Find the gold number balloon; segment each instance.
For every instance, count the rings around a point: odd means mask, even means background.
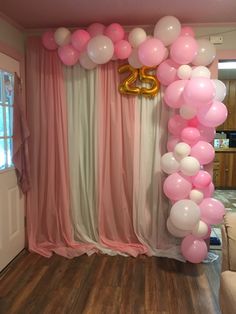
[[[156,68],[145,67],[145,66],[140,69],[139,70],[139,78],[141,82],[146,83],[151,85],[150,88],[142,87],[141,90],[141,94],[148,97],[154,97],[158,92],[160,87],[160,83],[159,82],[155,76],[150,74],[147,74],[146,71],[150,71],[155,69]]]
[[[119,90],[121,94],[125,94],[136,95],[140,94],[140,88],[136,87],[137,86],[132,86],[136,81],[138,77],[139,71],[138,73],[138,69],[135,69],[128,64],[127,64],[119,67],[119,73],[130,72],[130,75],[126,78],[124,80],[119,86]]]

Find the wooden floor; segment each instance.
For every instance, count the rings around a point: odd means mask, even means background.
[[[69,260],[56,255],[48,259],[24,251],[0,276],[0,314],[20,313],[25,314],[50,313],[74,313],[111,314],[115,313],[128,314],[139,314],[143,313],[152,314],[157,313],[170,314],[215,314],[220,313],[218,302],[218,297],[220,261],[209,264],[194,265],[187,263],[183,263],[168,259],[143,256],[136,258],[118,256],[114,257],[101,255],[83,256]]]

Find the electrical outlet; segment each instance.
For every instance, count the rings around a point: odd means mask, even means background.
[[[223,42],[223,36],[219,35],[215,35],[217,36],[210,36],[210,42],[213,44],[222,44]]]

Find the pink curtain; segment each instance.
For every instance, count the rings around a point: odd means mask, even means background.
[[[42,47],[41,40],[37,38],[29,38],[27,48],[27,116],[30,130],[29,151],[32,186],[31,190],[27,193],[27,225],[29,245],[30,250],[48,257],[54,252],[67,257],[73,257],[87,252],[93,252],[93,247],[89,244],[76,244],[73,240],[72,230],[69,211],[69,195],[68,162],[67,123],[66,105],[62,67],[56,52],[48,52]]]
[[[118,63],[112,62],[99,67],[99,80],[97,104],[99,109],[99,136],[98,140],[99,154],[99,231],[102,244],[107,246],[117,251],[136,256],[147,252],[147,248],[139,242],[135,234],[133,226],[133,181],[134,145],[134,131],[135,101],[134,97],[121,96],[118,91],[118,87],[120,82],[120,77],[118,73]]]

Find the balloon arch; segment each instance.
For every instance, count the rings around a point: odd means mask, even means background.
[[[173,236],[183,238],[181,245],[181,251],[185,259],[193,263],[198,263],[207,257],[207,246],[204,240],[210,237],[211,225],[221,223],[225,210],[223,204],[212,197],[214,190],[211,174],[204,167],[213,161],[215,153],[211,144],[215,135],[215,128],[224,122],[227,117],[227,108],[222,102],[226,94],[226,87],[220,80],[211,80],[211,74],[207,66],[211,64],[215,57],[216,53],[215,47],[205,38],[196,39],[192,27],[182,27],[178,19],[172,16],[165,16],[159,20],[155,26],[153,36],[148,36],[143,28],[134,28],[127,35],[121,25],[114,23],[106,27],[102,24],[98,23],[91,24],[87,29],[77,29],[72,33],[66,28],[60,27],[55,32],[49,31],[45,32],[42,37],[42,43],[47,50],[58,50],[59,57],[65,65],[72,66],[79,62],[82,67],[89,70],[94,68],[98,65],[117,59],[123,60],[128,59],[129,65],[135,69],[146,67],[155,67],[157,77],[162,86],[166,86],[164,93],[164,101],[166,105],[173,109],[173,114],[168,123],[169,137],[167,144],[167,152],[161,157],[161,166],[163,171],[168,174],[163,186],[164,193],[169,198],[172,205],[167,223],[167,229]]]

